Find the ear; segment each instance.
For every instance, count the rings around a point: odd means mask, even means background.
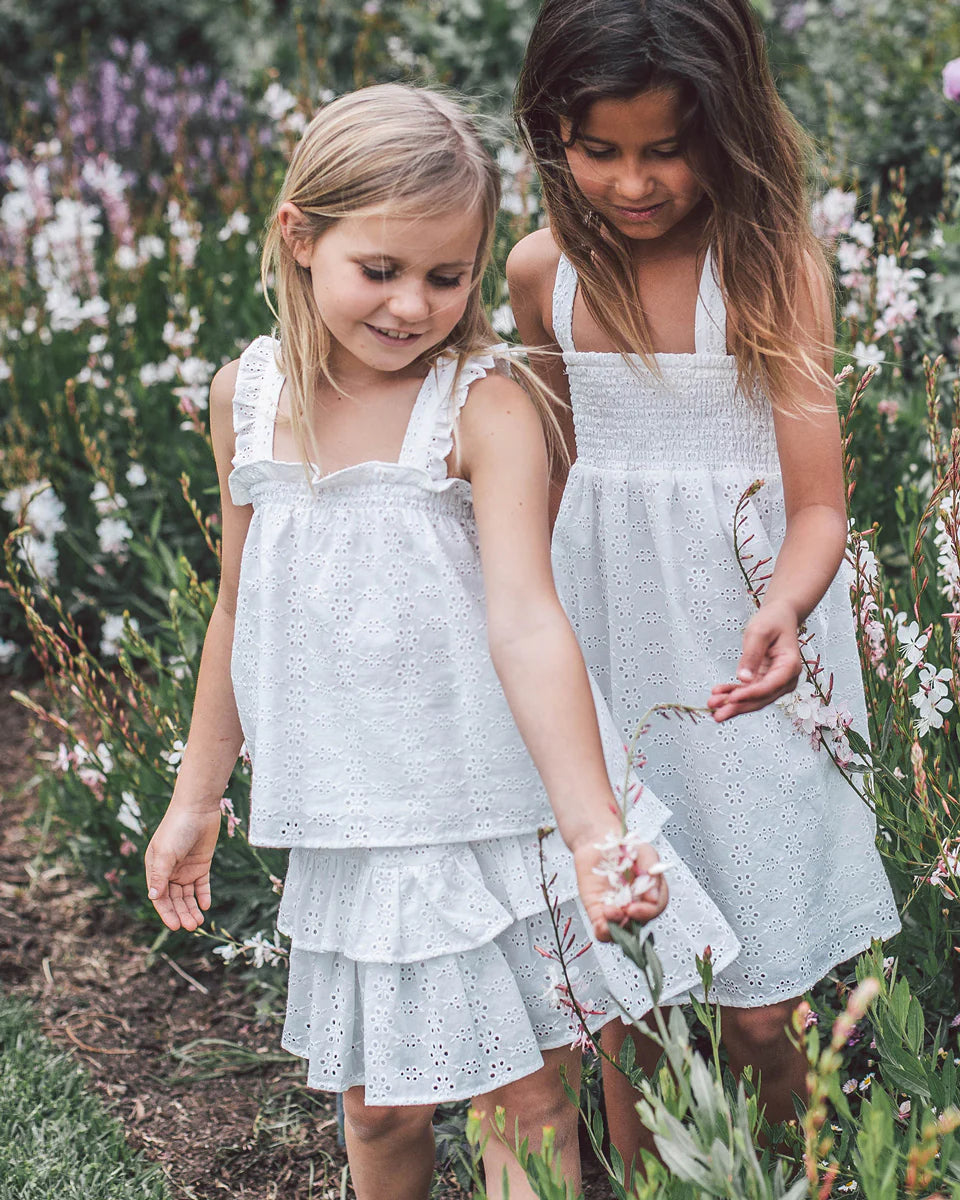
[[[298,231],[303,227],[304,220],[302,211],[293,202],[284,202],[279,209],[277,215],[283,238],[298,265],[305,268],[309,267],[312,249],[312,243],[301,236]]]

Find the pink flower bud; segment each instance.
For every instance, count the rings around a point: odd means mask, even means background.
[[[948,100],[955,101],[960,100],[960,58],[955,58],[945,65],[942,72],[943,94]]]

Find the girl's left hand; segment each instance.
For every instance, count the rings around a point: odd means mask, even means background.
[[[743,638],[743,651],[738,665],[736,682],[718,684],[713,687],[707,702],[717,723],[764,707],[796,688],[803,664],[798,642],[798,631],[796,613],[787,604],[771,603],[761,607],[747,624]]]
[[[591,923],[594,937],[599,941],[608,943],[611,939],[609,929],[610,924],[626,925],[630,920],[645,924],[664,911],[668,900],[668,887],[662,874],[653,875],[650,889],[624,906],[609,903],[611,885],[605,873],[598,873],[596,869],[604,856],[599,837],[586,838],[573,851],[580,899]],[[656,850],[648,843],[640,843],[635,849],[633,859],[638,874],[646,873],[660,861]]]

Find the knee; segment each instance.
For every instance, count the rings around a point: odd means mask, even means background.
[[[722,1023],[725,1039],[732,1045],[736,1045],[749,1062],[755,1058],[765,1058],[791,1048],[787,1032],[797,1000],[791,1000],[753,1009],[724,1009]]]
[[[520,1139],[529,1138],[533,1146],[539,1146],[543,1128],[550,1127],[555,1131],[554,1143],[559,1149],[576,1137],[578,1114],[577,1108],[566,1095],[561,1082],[558,1078],[547,1087],[539,1080],[536,1086],[524,1086],[524,1080],[476,1101],[476,1107],[491,1119],[497,1107],[503,1107],[505,1116],[505,1134],[511,1144],[516,1129]]]
[[[368,1106],[363,1101],[361,1089],[359,1093],[347,1092],[344,1097],[344,1113],[350,1132],[358,1141],[366,1143],[388,1140],[398,1140],[402,1142],[415,1139],[431,1124],[433,1109],[420,1106]]]

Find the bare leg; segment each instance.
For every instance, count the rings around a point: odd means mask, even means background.
[[[765,1108],[766,1121],[771,1125],[794,1119],[796,1114],[792,1097],[794,1093],[806,1102],[808,1093],[806,1082],[807,1066],[805,1054],[792,1045],[786,1032],[793,1011],[799,1002],[797,998],[757,1008],[722,1008],[722,1035],[729,1057],[730,1068],[735,1077],[740,1075],[746,1066],[753,1065],[755,1081],[758,1073],[760,1077],[760,1102]]]
[[[550,1126],[555,1132],[554,1145],[561,1158],[564,1176],[571,1186],[571,1195],[577,1195],[581,1179],[578,1136],[578,1108],[566,1097],[560,1073],[563,1066],[570,1087],[578,1091],[580,1078],[580,1051],[565,1048],[543,1052],[544,1066],[533,1074],[495,1091],[476,1097],[473,1103],[477,1111],[486,1114],[486,1146],[482,1157],[488,1200],[502,1200],[508,1193],[510,1200],[535,1200],[535,1196],[513,1152],[517,1128],[521,1141],[528,1137],[531,1149],[540,1149],[543,1127]],[[504,1108],[506,1120],[504,1145],[492,1124],[496,1107]],[[507,1177],[509,1193],[503,1187],[504,1171]]]
[[[640,1120],[636,1110],[638,1095],[622,1072],[605,1061],[602,1066],[604,1095],[607,1123],[611,1144],[617,1148],[624,1160],[628,1186],[641,1149],[656,1154],[653,1136]],[[661,1055],[660,1047],[638,1029],[615,1019],[603,1028],[600,1041],[604,1050],[619,1062],[621,1050],[628,1037],[632,1038],[635,1048],[635,1063],[648,1078],[653,1076]]]
[[[354,1087],[344,1094],[344,1131],[352,1181],[357,1200],[427,1200],[434,1170],[434,1141],[432,1127],[433,1106],[366,1106],[363,1087]]]

